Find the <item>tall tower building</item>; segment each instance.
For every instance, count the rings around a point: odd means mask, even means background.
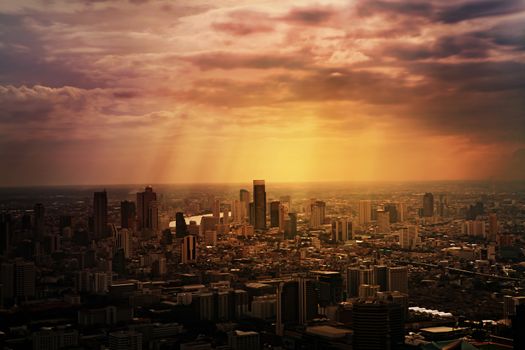
[[[116,232],[115,241],[115,247],[118,249],[123,249],[124,251],[125,258],[130,258],[132,255],[132,249],[131,234],[129,230],[125,228],[122,229]]]
[[[182,212],[177,212],[175,216],[175,222],[176,228],[175,226],[176,232],[176,237],[181,238],[186,236],[189,234],[188,229],[184,215]]]
[[[10,215],[6,213],[0,213],[0,256],[5,255],[6,255],[9,249],[11,232],[11,228],[12,224]]]
[[[279,227],[279,212],[280,202],[278,201],[273,201],[271,202],[270,203],[270,227]]]
[[[213,217],[218,218],[220,218],[220,200],[218,199],[214,199],[212,207],[212,211]]]
[[[423,217],[432,217],[434,213],[434,198],[432,193],[425,193],[423,197]]]
[[[399,241],[401,248],[406,249],[413,249],[421,245],[421,240],[418,233],[418,227],[415,225],[409,225],[406,227],[401,229],[401,231],[399,237]]]
[[[188,235],[183,238],[182,247],[182,262],[183,264],[192,263],[196,261],[197,257],[197,242],[196,237],[192,235]]]
[[[318,228],[322,225],[324,224],[326,209],[326,203],[322,201],[316,201],[311,205],[310,214],[310,227],[313,228]]]
[[[288,218],[288,205],[286,205],[280,204],[279,207],[279,224],[278,224],[280,233],[281,232],[284,232],[286,227],[286,225],[285,223]]]
[[[378,232],[381,233],[390,233],[390,214],[387,212],[383,210],[377,210],[377,220]]]
[[[34,207],[34,237],[40,241],[43,237],[45,233],[45,208],[43,204],[41,203],[37,203]]]
[[[499,233],[499,227],[497,215],[496,213],[493,213],[489,214],[489,240],[494,241],[496,241],[497,234]]]
[[[136,212],[136,206],[134,202],[128,201],[126,200],[121,202],[120,206],[121,222],[121,226],[122,228],[133,229],[135,224]]]
[[[146,187],[144,192],[137,192],[137,199],[138,229],[141,230],[154,230],[158,229],[158,212],[157,195],[153,190],[151,186]]]
[[[359,201],[359,225],[362,227],[367,224],[371,222],[372,218],[372,210],[371,201],[369,200],[363,200]]]
[[[243,222],[248,221],[250,214],[250,193],[248,190],[242,189],[240,191],[241,212],[242,220]]]
[[[107,236],[108,230],[108,222],[107,199],[107,194],[105,190],[101,192],[94,192],[93,210],[94,230],[94,234],[95,238],[102,238]]]
[[[264,230],[266,229],[266,201],[265,180],[253,180],[254,214],[254,225],[255,229]]]
[[[288,215],[289,219],[288,224],[285,228],[285,238],[288,239],[292,239],[296,236],[297,232],[297,213],[289,213]]]

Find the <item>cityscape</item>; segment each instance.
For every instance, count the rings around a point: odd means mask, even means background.
[[[279,349],[440,349],[451,345],[482,349],[520,349],[523,344],[525,301],[524,183],[456,182],[404,184],[322,184],[273,184],[261,179],[247,185],[201,185],[115,186],[94,190],[88,187],[3,188],[0,204],[1,303],[0,320],[1,340],[5,349]]]
[[[5,0],[0,2],[0,350],[26,350],[525,350],[525,0]]]

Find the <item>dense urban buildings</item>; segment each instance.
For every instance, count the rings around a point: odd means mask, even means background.
[[[0,342],[5,349],[107,348],[112,349],[207,349],[334,348],[357,349],[428,349],[453,344],[479,349],[508,349],[523,342],[517,329],[523,320],[525,260],[525,189],[521,183],[499,184],[500,192],[480,183],[446,184],[433,182],[402,185],[376,184],[377,192],[358,184],[291,185],[254,180],[252,211],[248,213],[250,193],[233,185],[197,187],[158,185],[144,189],[112,185],[105,190],[77,188],[50,188],[41,193],[34,189],[1,189],[0,209]],[[432,193],[440,193],[436,210]]]

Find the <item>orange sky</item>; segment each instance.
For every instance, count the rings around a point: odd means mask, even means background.
[[[420,1],[402,0],[326,1],[85,1],[21,1],[0,3],[0,186],[58,184],[163,183],[188,182],[241,182],[260,177],[275,181],[386,181],[525,178],[525,4],[522,0],[500,1]]]

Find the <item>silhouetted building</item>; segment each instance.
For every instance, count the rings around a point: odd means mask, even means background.
[[[144,192],[137,193],[137,212],[138,216],[137,219],[138,229],[145,230],[155,231],[159,228],[158,217],[158,212],[157,195],[153,190],[151,186],[146,187]]]
[[[466,217],[467,220],[474,220],[479,216],[485,215],[484,214],[484,205],[482,202],[478,202],[474,205],[469,206]]]
[[[405,265],[401,267],[388,267],[388,291],[396,291],[404,293],[408,293],[408,269]]]
[[[186,236],[189,234],[187,225],[184,216],[185,215],[181,212],[177,212],[175,217],[176,225],[176,236],[177,238],[181,238]]]
[[[183,237],[182,248],[182,255],[181,253],[182,259],[182,263],[186,264],[195,262],[197,258],[197,241],[195,236],[190,235]]]
[[[384,205],[384,211],[388,213],[389,215],[389,222],[392,223],[396,223],[399,221],[398,214],[398,206],[394,203],[388,203]]]
[[[11,234],[12,224],[11,216],[9,214],[5,213],[0,213],[0,255],[6,255],[9,249]]]
[[[241,189],[240,192],[241,213],[241,217],[243,222],[245,222],[248,218],[249,220],[250,212],[250,192],[244,189]]]
[[[34,207],[34,219],[33,224],[34,236],[37,240],[41,240],[43,237],[45,233],[45,208],[43,204],[41,203],[37,203]]]
[[[288,216],[289,220],[287,220],[287,224],[285,226],[285,238],[288,239],[292,239],[296,236],[297,232],[297,213],[289,213]]]
[[[266,229],[266,203],[265,180],[253,180],[254,216],[254,225],[255,229],[264,230]]]
[[[353,348],[361,350],[374,350],[403,349],[404,343],[404,320],[402,307],[394,303],[370,298],[356,302],[353,306],[352,319],[354,333],[353,340]]]
[[[127,201],[122,201],[120,205],[121,223],[121,227],[124,228],[134,228],[134,226],[136,218],[136,206],[134,202],[129,201],[125,200]]]
[[[101,192],[94,192],[93,209],[93,229],[95,239],[106,237],[108,230],[108,212],[107,194],[105,190]]]
[[[525,349],[525,304],[517,305],[516,309],[515,314],[512,318],[513,342],[513,349]]]
[[[273,201],[271,202],[270,203],[270,227],[279,227],[279,214],[280,202],[278,201]]]
[[[425,193],[423,197],[423,217],[432,217],[434,213],[434,198],[432,193]]]

